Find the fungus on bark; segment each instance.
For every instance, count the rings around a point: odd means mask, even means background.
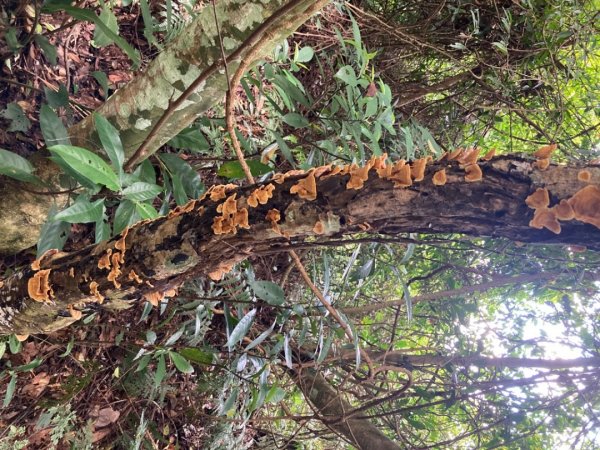
[[[496,151],[496,149],[490,149],[482,158],[482,160],[487,161],[491,160],[495,155]]]
[[[372,161],[369,161],[365,166],[361,167],[355,164],[352,164],[349,169],[350,177],[349,181],[347,182],[346,189],[353,189],[357,190],[362,188],[364,186],[364,182],[368,180],[368,173],[372,165]]]
[[[470,182],[474,182],[479,181],[482,179],[483,175],[481,169],[478,164],[470,164],[465,167],[465,181]]]
[[[426,166],[428,158],[421,158],[412,162],[411,167],[411,175],[414,181],[422,181],[424,178]]]
[[[142,280],[136,272],[132,269],[131,269],[128,275],[128,280],[133,281],[134,281],[139,284],[143,283],[142,282]]]
[[[386,178],[394,182],[394,188],[402,188],[407,187],[412,185],[412,182],[410,166],[403,160],[399,160],[391,166],[391,174]]]
[[[462,148],[458,148],[458,149],[446,154],[446,159],[450,161],[451,160],[457,159],[463,153],[463,149]]]
[[[96,299],[97,303],[102,304],[103,302],[105,297],[99,292],[98,288],[99,284],[95,281],[91,281],[89,285],[90,290],[90,294]]]
[[[551,208],[554,212],[558,220],[566,221],[574,219],[575,215],[573,210],[567,200],[562,199],[559,203]]]
[[[44,270],[40,270],[34,274],[34,276],[28,280],[28,295],[34,300],[40,302],[49,301],[54,294],[50,284],[49,277],[51,269],[46,269]]]
[[[578,180],[584,182],[589,182],[591,179],[591,172],[587,170],[583,169],[585,170],[580,170],[578,173]]]
[[[247,200],[248,205],[252,207],[257,207],[259,203],[265,205],[271,197],[273,192],[275,188],[275,184],[269,183],[268,185],[259,187],[253,191],[250,195]]]
[[[116,280],[121,275],[120,264],[123,260],[121,252],[114,252],[111,256],[111,260],[112,266],[111,270],[107,276],[108,281],[112,281],[114,285],[118,290],[121,286],[121,283]]]
[[[74,308],[75,307],[71,304],[69,304],[67,308],[71,317],[77,320],[81,319],[82,315],[82,312]]]
[[[318,220],[315,224],[313,228],[313,232],[320,235],[324,233],[325,229],[324,224],[323,225],[322,221]]]
[[[543,188],[538,188],[534,193],[528,196],[525,200],[526,205],[533,209],[544,208],[548,207],[550,202],[548,189]]]
[[[600,228],[600,188],[594,185],[588,185],[583,188],[573,195],[568,201],[573,210],[575,219],[585,223],[588,223]]]
[[[434,185],[439,186],[446,184],[447,180],[445,169],[438,170],[440,171],[435,172],[432,178],[432,181]]]
[[[112,249],[107,249],[105,254],[101,256],[101,257],[98,262],[98,267],[99,269],[103,269],[110,270],[111,263],[110,262],[110,257],[112,253]]]
[[[476,163],[479,156],[479,149],[475,147],[475,148],[468,149],[463,152],[456,158],[461,166],[469,166]]]
[[[538,160],[533,163],[535,167],[536,167],[540,170],[545,170],[549,167],[550,161],[550,159],[548,158],[543,158]]]
[[[305,178],[301,179],[294,185],[290,189],[290,194],[298,194],[299,197],[306,200],[312,201],[316,200],[317,196],[316,185],[316,179],[312,170]]]
[[[557,219],[555,211],[551,210],[546,207],[542,207],[535,210],[534,216],[532,220],[530,221],[529,226],[538,229],[546,228],[556,234],[558,234],[561,232],[561,228],[560,224]]]
[[[533,156],[539,159],[548,159],[553,152],[557,149],[557,144],[552,144],[541,147],[537,151],[533,153]]]

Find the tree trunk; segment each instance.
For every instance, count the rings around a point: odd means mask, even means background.
[[[345,414],[354,409],[326,380],[322,375],[312,369],[304,369],[295,374],[296,382],[308,400],[317,408],[320,420],[333,430],[342,435],[355,446],[362,450],[398,450],[401,448],[386,436],[368,420],[363,418],[354,418],[344,419]]]
[[[592,166],[585,168],[593,184],[578,180],[579,168],[552,165],[545,172],[533,168],[529,160],[507,157],[499,157],[480,164],[484,179],[474,182],[465,182],[465,172],[456,161],[439,161],[428,165],[423,180],[404,188],[395,188],[392,179],[380,178],[373,168],[361,189],[355,180],[365,175],[364,169],[350,168],[351,174],[329,173],[327,168],[320,168],[307,174],[274,178],[274,182],[260,188],[253,186],[228,190],[228,186],[215,187],[205,199],[194,201],[156,220],[140,222],[112,240],[66,255],[48,255],[37,264],[15,273],[2,282],[0,289],[0,333],[34,334],[63,328],[80,316],[79,312],[103,300],[113,307],[125,307],[135,301],[145,298],[155,303],[164,295],[173,295],[172,291],[187,277],[207,274],[217,280],[234,265],[250,256],[289,250],[310,237],[326,240],[333,236],[367,231],[373,233],[461,233],[476,236],[500,237],[532,243],[578,245],[600,250],[600,167]],[[552,205],[571,198],[580,220],[562,220],[560,234],[528,225],[534,214],[525,201],[537,188],[547,188]],[[433,184],[432,175],[443,168],[447,171],[447,183],[442,186]],[[357,189],[347,189],[350,178]],[[249,229],[244,229],[246,212]]]
[[[107,118],[119,131],[127,160],[132,156],[175,100],[200,77],[206,78],[165,122],[150,141],[143,157],[147,158],[170,139],[192,123],[206,111],[223,100],[228,84],[222,65],[221,40],[227,57],[227,73],[232,77],[239,65],[259,37],[266,37],[268,43],[261,47],[256,57],[263,58],[269,55],[275,46],[288,36],[330,0],[222,0],[215,3],[219,32],[216,26],[212,5],[209,1],[198,15],[156,58],[144,72],[114,94],[96,112]],[[0,197],[12,202],[9,207],[0,209],[0,253],[14,253],[36,244],[41,228],[53,203],[65,204],[65,196],[37,196],[21,189],[17,184],[0,186]],[[93,115],[89,116],[68,130],[72,143],[99,153],[101,148],[94,126]],[[39,158],[34,163],[37,173],[52,184],[60,170],[48,160]]]

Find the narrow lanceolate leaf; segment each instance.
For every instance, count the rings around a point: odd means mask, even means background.
[[[290,369],[293,369],[293,364],[291,351],[289,334],[286,333],[284,341],[284,353],[286,366]]]
[[[40,232],[40,236],[38,240],[36,257],[39,257],[44,254],[47,250],[54,249],[62,250],[63,247],[69,235],[71,226],[66,222],[58,220],[54,220],[54,216],[56,215],[56,209],[54,206],[50,212],[47,220],[42,227]]]
[[[142,202],[148,200],[154,199],[162,190],[162,189],[159,185],[143,182],[135,182],[128,187],[123,190],[122,193],[127,199],[134,201],[138,201]]]
[[[282,305],[285,300],[285,295],[283,289],[275,283],[268,281],[254,281],[250,285],[256,296],[260,298],[268,303],[272,305]]]
[[[8,383],[3,403],[3,407],[7,407],[10,403],[14,395],[16,388],[17,378],[17,374],[13,373],[11,377],[10,382]]]
[[[54,217],[55,220],[60,220],[71,223],[85,223],[96,222],[102,220],[105,208],[104,205],[104,199],[100,199],[92,203],[84,199],[78,199],[78,201],[68,208],[58,213]]]
[[[31,164],[24,158],[12,152],[0,148],[0,174],[5,175],[18,180],[35,183],[42,183],[37,177],[32,174],[33,168]]]
[[[240,320],[231,333],[228,340],[227,344],[230,350],[232,349],[234,345],[242,339],[247,333],[253,322],[256,313],[256,309],[253,309],[249,312]]]
[[[261,344],[265,339],[269,337],[273,330],[276,324],[276,322],[274,322],[271,326],[271,327],[264,331],[254,340],[246,347],[246,351],[250,350],[255,347]]]
[[[124,160],[124,151],[118,130],[102,115],[95,113],[94,116],[96,129],[103,147],[117,173],[121,173]]]
[[[108,164],[98,156],[87,150],[79,147],[66,145],[56,145],[49,148],[49,151],[58,156],[75,171],[84,177],[96,184],[103,185],[114,191],[120,190],[120,185],[118,177]]]
[[[169,355],[172,361],[178,370],[183,373],[193,373],[194,369],[191,365],[186,358],[176,352],[170,351]]]

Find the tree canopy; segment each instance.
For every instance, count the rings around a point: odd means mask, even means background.
[[[247,2],[220,0],[214,2],[123,0],[107,2],[11,2],[0,7],[3,28],[0,121],[0,233],[0,397],[0,448],[482,448],[596,448],[599,372],[600,165],[598,161],[598,2],[330,2],[309,0]]]

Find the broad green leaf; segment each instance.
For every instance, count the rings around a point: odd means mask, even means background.
[[[178,149],[186,149],[198,152],[210,150],[210,144],[201,131],[195,127],[187,128],[183,130],[176,136],[170,140],[167,144]]]
[[[195,372],[193,367],[186,358],[176,352],[170,351],[169,355],[172,361],[176,367],[180,372],[188,374]]]
[[[156,184],[156,174],[153,166],[151,162],[146,159],[140,164],[132,174],[139,180],[148,183],[152,184]]]
[[[99,199],[92,203],[80,196],[73,205],[66,209],[58,213],[54,216],[54,220],[60,220],[71,223],[86,223],[101,221],[105,212],[104,199]]]
[[[136,209],[136,206],[134,202],[127,200],[123,200],[119,205],[116,210],[113,225],[113,232],[115,235],[121,233],[124,229],[140,220],[140,217]]]
[[[153,219],[159,216],[158,212],[155,209],[150,203],[144,202],[139,202],[135,201],[136,211],[142,219]]]
[[[17,374],[13,372],[10,380],[6,388],[6,392],[5,395],[3,402],[3,407],[8,407],[14,395],[16,388],[17,378]]]
[[[227,342],[228,347],[231,350],[235,344],[242,340],[242,339],[247,333],[253,323],[254,317],[257,311],[256,309],[252,309],[240,320],[232,331]]]
[[[33,166],[24,158],[12,152],[0,148],[0,174],[5,175],[18,180],[37,184],[41,184],[41,180],[32,174],[33,170]]]
[[[17,132],[19,131],[24,133],[28,131],[31,125],[31,123],[25,114],[22,109],[16,102],[13,102],[8,104],[4,110],[0,111],[0,116],[10,121],[10,124],[8,130],[10,132]]]
[[[58,156],[75,171],[81,175],[94,183],[103,185],[114,191],[118,191],[120,188],[119,180],[116,174],[105,161],[98,156],[88,150],[79,147],[66,145],[58,145],[49,147],[49,151]]]
[[[34,39],[35,43],[41,48],[44,54],[52,66],[55,66],[57,63],[57,51],[55,46],[50,43],[48,39],[44,36],[40,34],[35,34]]]
[[[63,107],[67,106],[69,102],[69,95],[65,85],[60,82],[58,91],[54,91],[54,90],[47,87],[44,87],[45,96],[49,105],[54,108]]]
[[[111,229],[110,224],[105,221],[105,218],[103,214],[103,218],[97,221],[95,227],[95,243],[97,244],[104,241],[108,240],[111,236]]]
[[[40,112],[40,126],[46,145],[49,146],[62,144],[63,145],[69,145],[70,141],[67,130],[61,120],[52,108],[47,105],[42,105]]]
[[[295,61],[301,63],[310,61],[313,57],[314,55],[314,51],[311,46],[306,46],[299,49],[295,55]]]
[[[53,249],[63,250],[62,249],[69,235],[71,227],[69,223],[53,219],[57,212],[55,206],[53,206],[50,212],[47,220],[43,225],[41,229],[37,245],[36,257],[39,257],[48,250]]]
[[[244,172],[239,161],[231,161],[221,165],[217,173],[218,175],[232,180],[245,178]],[[256,160],[246,160],[248,166],[252,175],[257,177],[273,171],[271,167]]]
[[[186,347],[180,349],[179,353],[188,360],[197,363],[205,365],[209,365],[213,363],[213,353],[203,351],[197,348]]]
[[[181,206],[187,203],[188,195],[186,194],[182,179],[176,174],[172,177],[173,193],[174,197],[178,206]]]
[[[191,165],[176,155],[172,154],[161,154],[159,157],[162,162],[166,165],[173,179],[177,177],[181,180],[181,184],[189,198],[198,198],[201,193],[204,189],[204,187],[198,174]]]
[[[291,112],[286,114],[282,117],[282,120],[289,125],[295,128],[303,128],[309,125],[309,121],[304,117],[300,114]]]
[[[255,281],[249,284],[256,296],[264,300],[271,305],[282,305],[285,300],[285,295],[283,289],[278,285],[272,282],[268,281]]]
[[[121,140],[119,135],[119,131],[103,116],[97,113],[94,113],[95,126],[104,150],[112,163],[116,173],[121,173],[124,161],[124,152]]]
[[[113,35],[118,35],[119,31],[118,23],[116,17],[108,6],[104,5],[100,14],[99,19],[105,26],[106,28],[102,27],[96,26],[92,43],[96,47],[100,48],[111,44],[115,41],[110,37]],[[108,34],[103,31],[107,28],[112,34]]]
[[[335,77],[341,80],[351,87],[356,87],[358,83],[355,72],[352,66],[346,65],[341,68],[336,72]]]
[[[122,195],[129,200],[142,202],[144,201],[153,199],[162,192],[162,187],[157,185],[144,182],[136,182],[124,189],[123,188]]]
[[[265,402],[270,403],[277,404],[285,398],[286,392],[285,390],[275,385],[271,387],[266,395]]]

